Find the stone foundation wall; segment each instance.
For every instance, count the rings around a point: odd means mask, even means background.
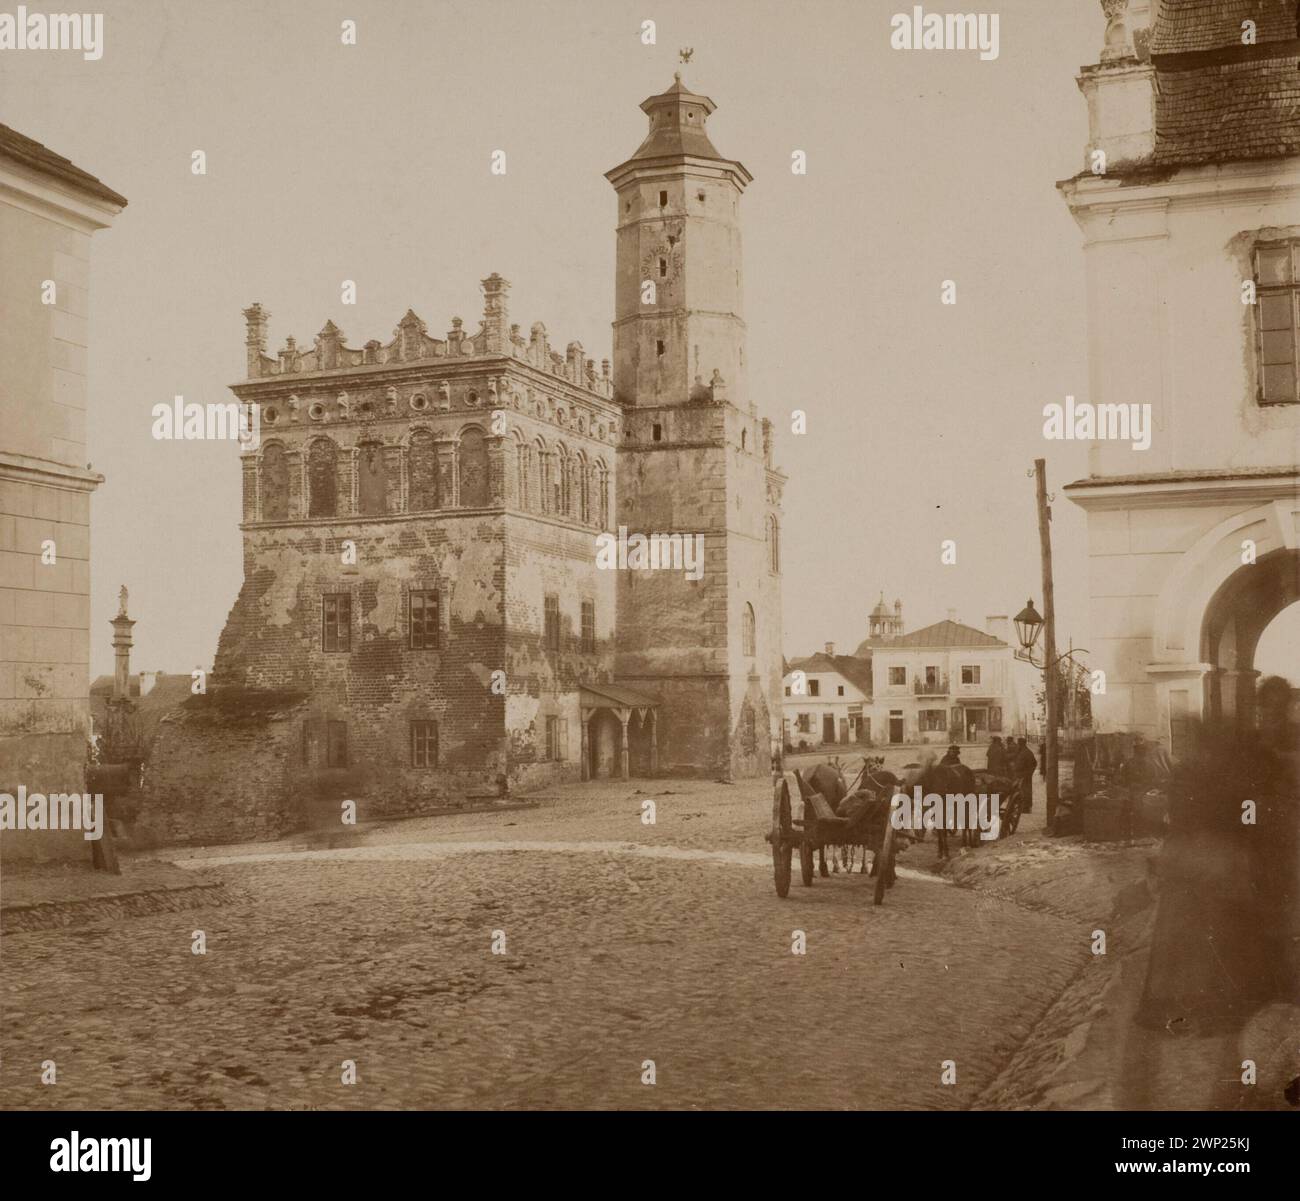
[[[230,714],[182,708],[161,723],[145,769],[143,796],[134,801],[135,817],[128,831],[131,846],[204,845],[275,839],[306,825],[304,779],[299,760],[301,720],[299,712],[242,718]]]

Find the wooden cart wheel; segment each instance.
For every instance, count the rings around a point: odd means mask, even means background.
[[[779,898],[786,898],[791,884],[792,870],[793,848],[789,843],[779,840],[774,842],[772,847],[775,889]]]
[[[874,904],[879,905],[883,903],[886,888],[893,885],[895,874],[894,866],[895,850],[895,830],[893,822],[893,812],[892,807],[886,818],[885,832],[877,862],[873,869],[875,873],[874,894]]]
[[[776,786],[774,801],[773,828],[771,836],[775,888],[779,898],[787,897],[791,882],[793,851],[793,826],[788,785],[783,779]]]
[[[800,842],[800,860],[802,884],[808,888],[813,884],[815,863],[815,848],[805,839]]]
[[[1002,821],[1000,831],[1000,837],[1004,838],[1015,833],[1020,819],[1021,813],[1022,797],[1021,790],[1017,785],[1008,801],[1006,813]]]

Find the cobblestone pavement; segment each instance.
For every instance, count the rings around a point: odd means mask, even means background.
[[[1089,921],[990,899],[938,881],[904,877],[879,909],[871,905],[868,879],[838,876],[777,899],[762,834],[770,819],[769,786],[636,781],[561,789],[538,810],[399,822],[342,838],[335,849],[222,848],[190,862],[196,881],[219,875],[233,904],[4,936],[0,964],[0,1105],[22,1108],[747,1107],[963,1108],[987,1092],[1066,985],[1089,961]],[[641,801],[656,798],[656,825],[641,824]],[[552,851],[500,849],[506,842],[555,844]],[[340,1083],[344,1060],[356,1061],[357,1084]],[[40,1083],[45,1060],[56,1061],[57,1084]],[[795,930],[806,935],[807,954],[791,954]],[[190,950],[196,930],[205,931],[207,954]],[[505,954],[492,954],[494,931],[505,932]],[[946,1060],[955,1066],[956,1084],[940,1083]],[[655,1084],[641,1083],[647,1060],[655,1061]]]

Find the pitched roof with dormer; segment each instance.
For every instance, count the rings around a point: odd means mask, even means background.
[[[870,655],[828,655],[822,651],[810,656],[790,661],[785,665],[785,674],[798,669],[806,674],[837,673],[854,685],[867,699],[872,696],[872,675]]]

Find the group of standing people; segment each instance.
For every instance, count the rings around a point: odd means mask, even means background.
[[[1001,736],[994,736],[989,745],[985,769],[992,774],[1006,778],[1019,779],[1023,797],[1022,812],[1032,810],[1032,776],[1038,765],[1038,760],[1028,746],[1026,739],[1022,737],[1014,741],[1009,738],[1004,746]],[[956,765],[961,763],[959,745],[952,744],[941,761],[942,765]]]
[[[999,736],[993,736],[987,753],[986,768],[992,774],[1020,780],[1023,798],[1022,811],[1027,812],[1031,810],[1033,793],[1032,782],[1033,774],[1038,766],[1038,760],[1028,746],[1024,736],[1015,741],[1008,737],[1005,746]]]

